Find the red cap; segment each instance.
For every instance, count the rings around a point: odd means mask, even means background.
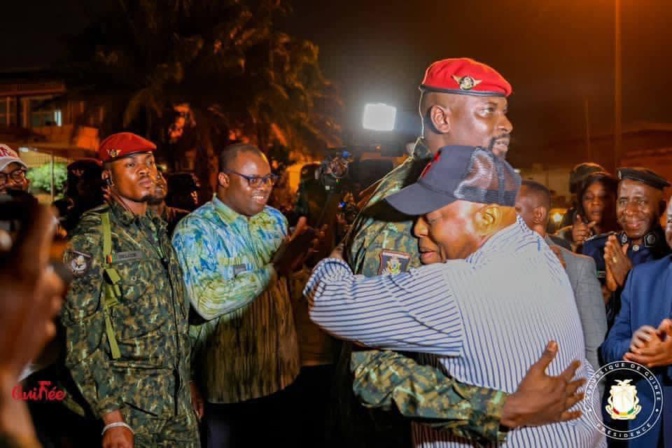
[[[102,162],[106,162],[124,157],[135,153],[146,152],[152,152],[156,150],[156,145],[150,141],[130,132],[121,132],[109,136],[101,142],[98,151],[98,157]]]
[[[508,97],[512,92],[512,87],[500,73],[486,65],[469,58],[456,58],[454,59],[446,59],[434,62],[427,69],[420,89],[424,91],[432,91],[444,93],[463,94],[481,96],[491,96]]]

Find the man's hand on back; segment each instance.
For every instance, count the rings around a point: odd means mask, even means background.
[[[574,405],[583,399],[584,394],[576,391],[585,383],[585,379],[572,380],[581,362],[575,360],[558,376],[548,376],[545,371],[557,354],[558,347],[556,342],[552,341],[547,346],[540,359],[532,365],[514,393],[507,398],[502,412],[501,425],[511,428],[523,426],[538,426],[550,423],[569,421],[581,417],[581,411],[569,411]]]

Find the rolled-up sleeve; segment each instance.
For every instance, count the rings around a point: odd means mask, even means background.
[[[457,302],[444,276],[445,267],[441,264],[424,267],[394,276],[365,277],[354,275],[346,263],[337,259],[325,259],[317,265],[304,291],[309,303],[310,317],[315,323],[334,336],[342,339],[351,340],[366,346],[394,350],[431,353],[447,356],[461,355],[464,330]]]

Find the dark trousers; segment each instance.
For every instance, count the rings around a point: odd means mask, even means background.
[[[297,397],[295,409],[299,424],[297,431],[296,446],[302,448],[335,447],[333,438],[328,435],[327,431],[331,410],[331,394],[335,367],[332,363],[328,365],[308,366],[302,367],[300,374],[292,386]]]
[[[233,404],[220,404],[206,403],[204,415],[204,446],[208,448],[255,448],[261,446],[296,446],[296,439],[297,433],[300,429],[298,418],[296,414],[296,397],[293,387],[291,386],[284,390],[265,397]]]

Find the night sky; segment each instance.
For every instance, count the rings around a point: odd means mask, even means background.
[[[509,100],[510,115],[515,127],[511,158],[532,156],[553,140],[583,136],[586,131],[585,104],[587,100],[591,133],[609,132],[613,126],[614,40],[614,0],[413,0],[359,0],[353,1],[293,0],[294,14],[282,23],[289,33],[312,40],[320,46],[322,66],[327,76],[338,85],[345,104],[345,128],[355,129],[360,125],[362,107],[366,102],[381,101],[396,105],[409,119],[410,126],[416,128],[415,110],[418,97],[417,87],[427,65],[436,59],[465,56],[480,60],[498,69],[514,86],[514,94]],[[672,11],[667,0],[622,0],[623,34],[623,94],[624,126],[639,121],[672,122],[672,84],[669,80],[672,51]],[[4,38],[0,43],[0,68],[43,66],[63,54],[62,36],[82,28],[88,15],[100,12],[102,2],[92,2],[89,12],[76,9],[75,0],[47,1],[5,2],[0,20]]]

